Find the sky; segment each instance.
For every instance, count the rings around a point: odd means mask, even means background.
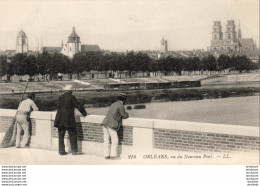
[[[210,44],[213,22],[217,20],[221,21],[223,34],[224,33],[227,20],[234,19],[237,26],[239,21],[243,38],[254,38],[259,47],[259,0],[137,0],[86,0],[82,1],[78,0],[33,0],[29,1],[21,0],[0,0],[0,50],[15,49],[16,38],[20,30],[24,31],[28,37],[29,47],[30,50],[35,50],[38,45],[49,46],[61,46],[62,39],[65,44],[68,37],[72,31],[74,25],[79,36],[82,44],[95,44],[99,45],[101,49],[118,51],[133,50],[159,50],[162,37],[168,41],[168,46],[169,50],[181,50],[206,49]]]

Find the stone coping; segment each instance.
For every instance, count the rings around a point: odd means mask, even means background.
[[[3,116],[14,117],[17,111],[12,109],[0,109],[0,116]]]
[[[255,137],[259,137],[259,127],[248,126],[238,125],[221,124],[211,123],[190,122],[185,121],[181,121],[161,120],[154,120],[154,128],[159,129],[165,129],[178,130],[191,131],[207,133],[223,134],[234,135],[250,136]]]
[[[248,126],[234,125],[222,124],[210,123],[190,122],[186,121],[166,120],[153,119],[135,118],[130,117],[130,118],[123,120],[123,126],[129,126],[141,128],[161,129],[176,130],[180,130],[198,132],[211,133],[220,134],[239,135],[246,136],[259,137],[259,127]],[[105,116],[97,115],[90,115],[83,117],[80,115],[76,115],[76,122],[94,123],[101,124]],[[43,120],[54,120],[57,112],[48,112],[38,111],[31,113],[31,118]],[[5,116],[14,117],[17,110],[9,109],[0,109],[0,116]]]

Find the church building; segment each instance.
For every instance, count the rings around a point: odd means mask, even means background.
[[[240,23],[237,32],[236,30],[236,26],[234,20],[228,20],[226,26],[225,33],[223,36],[222,26],[220,21],[215,21],[213,25],[213,29],[211,42],[210,51],[214,52],[216,54],[234,53],[239,54],[250,56],[254,55],[258,55],[258,50],[256,44],[253,39],[254,38],[242,38],[242,32],[241,34]]]
[[[62,41],[61,47],[43,47],[42,49],[43,53],[45,51],[50,53],[54,53],[56,52],[61,53],[71,58],[73,58],[73,57],[76,53],[90,51],[99,51],[101,50],[98,45],[85,45],[81,44],[80,38],[78,34],[76,32],[75,27],[72,28],[72,33],[68,36],[68,40],[67,41],[64,45]]]
[[[69,36],[68,39],[67,43],[62,46],[61,53],[71,58],[77,53],[81,51],[81,45],[80,38],[76,32],[75,29],[75,27],[73,27],[72,32]]]

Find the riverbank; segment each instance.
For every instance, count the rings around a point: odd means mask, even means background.
[[[260,93],[259,87],[240,87],[230,88],[226,87],[222,88],[214,88],[196,88],[178,89],[156,90],[123,91],[128,95],[127,104],[136,104],[156,102],[175,101],[187,101],[192,100],[213,99],[231,97],[252,96]],[[82,104],[86,107],[104,107],[108,106],[114,102],[117,98],[119,92],[115,91],[99,92],[88,91],[84,92],[75,92],[74,94]],[[57,106],[57,102],[58,98],[61,94],[59,91],[58,93],[46,94],[36,94],[36,103],[41,111],[49,111],[56,110]],[[1,95],[0,104],[0,108],[12,109],[16,109],[21,99],[21,95]]]

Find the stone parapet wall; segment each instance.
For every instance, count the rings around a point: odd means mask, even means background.
[[[5,132],[7,131],[9,127],[12,123],[14,119],[14,116],[1,116],[0,114],[0,132],[4,133]],[[34,136],[35,136],[36,130],[35,132],[36,119],[32,119],[30,120],[31,124],[31,135]]]
[[[12,122],[14,118],[15,117],[7,116],[0,116],[0,132],[6,132],[8,128]]]
[[[36,119],[32,118],[31,121],[31,135],[34,136],[36,135]]]
[[[244,152],[259,150],[259,137],[254,137],[234,135],[219,134],[199,132],[188,131],[174,130],[154,129],[154,148],[169,150],[183,151],[204,152],[215,152],[246,151]]]
[[[154,148],[159,149],[172,150],[179,151],[202,152],[222,152],[255,151],[259,151],[259,127],[232,125],[205,123],[191,122],[179,121],[159,120],[155,120],[153,134],[154,132]]]
[[[153,153],[161,150],[165,150],[169,152],[174,151],[207,152],[243,152],[259,151],[259,127],[232,125],[205,123],[165,120],[134,118],[131,117],[123,121],[123,125],[119,132],[119,142],[121,151],[124,152],[137,153],[141,152]],[[32,134],[31,146],[36,148],[51,149],[56,150],[58,147],[58,131],[53,125],[56,113],[54,112],[42,112],[38,111],[31,114]],[[98,154],[102,154],[103,150],[103,130],[101,124],[105,116],[89,115],[86,117],[82,117],[76,116],[76,120],[78,133],[79,148],[83,151],[92,152]],[[0,133],[3,134],[7,129],[15,114],[15,110],[4,109],[0,109]],[[69,148],[69,140],[65,139],[66,146]],[[68,138],[67,133],[65,138]]]
[[[96,123],[87,123],[83,122],[85,123],[77,123],[77,128],[78,140],[81,141],[95,142],[99,143],[103,143],[104,142],[103,135],[103,129],[101,125]],[[120,128],[119,133],[119,144],[122,145],[133,145],[133,127],[124,126]],[[58,138],[58,129],[56,128],[52,125],[52,137],[54,138]],[[65,137],[67,140],[68,138],[68,132],[66,132]]]

